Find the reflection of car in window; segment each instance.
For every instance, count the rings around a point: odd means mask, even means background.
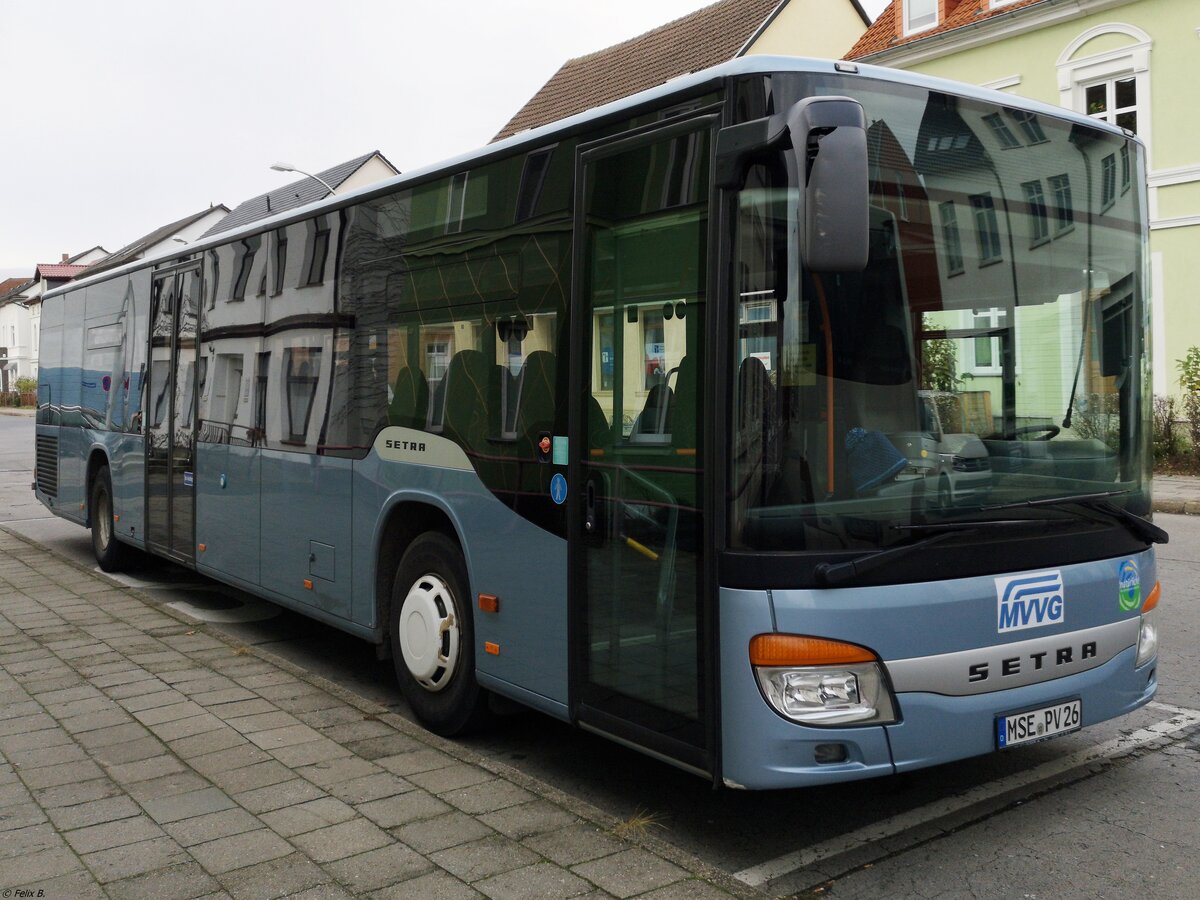
[[[940,409],[957,408],[957,421],[963,420],[959,398],[955,394],[944,392],[920,391],[922,415],[929,432],[936,442],[938,487],[937,494],[939,505],[948,506],[971,500],[980,501],[990,490],[992,479],[991,465],[986,447],[977,435],[970,433],[946,433],[943,427]]]
[[[960,398],[954,393],[922,390],[918,392],[920,423],[920,431],[887,432],[887,438],[907,463],[893,478],[886,479],[879,489],[879,495],[888,496],[912,490],[914,480],[925,479],[924,491],[929,505],[941,507],[983,502],[992,485],[992,469],[988,451],[983,441],[976,434],[965,432],[946,432],[942,419],[951,424],[963,421]]]

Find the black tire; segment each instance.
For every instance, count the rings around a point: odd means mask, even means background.
[[[401,691],[418,719],[430,730],[445,737],[462,734],[483,725],[489,717],[486,692],[480,688],[475,678],[473,621],[465,563],[457,543],[441,533],[423,533],[411,543],[400,562],[393,584],[388,629],[395,672]]]
[[[89,513],[93,551],[100,568],[106,572],[121,572],[127,565],[131,556],[131,548],[117,539],[113,511],[111,476],[108,466],[101,466],[94,476],[89,497]]]

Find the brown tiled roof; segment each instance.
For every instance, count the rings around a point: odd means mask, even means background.
[[[543,87],[496,135],[496,140],[561,119],[656,86],[676,77],[733,59],[742,48],[787,0],[721,0],[713,4],[625,42],[566,62]]]
[[[1018,0],[993,9],[989,0],[944,0],[943,7],[950,9],[936,27],[905,37],[899,20],[902,0],[893,0],[846,54],[845,60],[859,59],[887,50],[914,43],[966,26],[1011,13],[1015,10],[1045,2],[1050,0]]]
[[[11,292],[30,283],[29,278],[8,278],[10,279],[0,280],[0,298],[4,297]]]
[[[89,268],[89,265],[55,264],[44,264],[37,264],[35,271],[35,277],[50,280],[69,280],[76,277]]]

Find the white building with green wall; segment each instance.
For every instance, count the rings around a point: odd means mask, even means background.
[[[1164,394],[1178,391],[1178,362],[1192,346],[1200,345],[1200,118],[1197,114],[1200,76],[1200,3],[1195,0],[894,0],[844,58],[901,68],[989,87],[1095,115],[1134,131],[1146,142],[1149,197],[1154,393]]]

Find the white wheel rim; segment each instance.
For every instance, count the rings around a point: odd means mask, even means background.
[[[417,579],[410,589],[402,605],[398,633],[402,656],[407,669],[419,685],[431,692],[438,692],[445,687],[454,671],[460,648],[460,633],[453,596],[445,581],[433,574],[427,574]]]
[[[112,523],[107,493],[101,492],[98,498],[97,509],[93,512],[97,519],[99,548],[103,551],[107,549],[111,539]]]

